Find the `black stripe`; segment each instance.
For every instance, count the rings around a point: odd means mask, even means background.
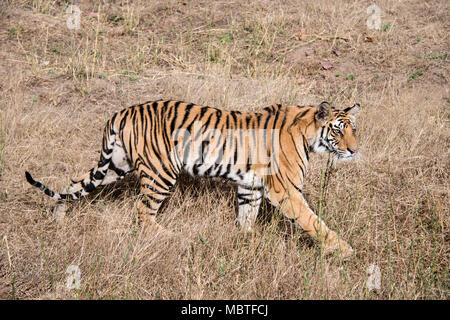
[[[146,207],[153,211],[156,211],[156,209],[152,208],[151,203],[147,200],[149,199],[143,198],[142,197],[141,201]],[[154,215],[157,213],[150,213],[150,215]]]
[[[163,189],[164,191],[159,190],[154,187],[153,185],[149,184],[143,184],[142,183],[141,188],[148,189],[153,192],[156,193],[160,194],[164,196],[166,196],[170,195],[170,192],[165,189]]]
[[[261,196],[260,198],[254,199],[248,199],[242,198],[238,199],[238,202],[239,206],[247,204],[254,202],[255,202],[261,199]]]
[[[300,114],[295,117],[296,120],[298,120],[304,117],[311,109],[308,109],[304,111]]]
[[[180,125],[179,124],[179,128],[182,128],[184,124],[187,120],[190,114],[190,112],[192,108],[193,104],[191,103],[185,106],[185,113],[182,121]]]
[[[111,161],[109,165],[108,169],[112,170],[119,176],[124,176],[128,173],[126,172],[125,171],[121,169],[116,167],[114,163],[114,162]]]
[[[141,174],[141,176],[153,181],[156,185],[160,187],[168,190],[169,188],[169,187],[173,186],[173,183],[163,177],[159,174],[157,174],[157,176],[161,181],[161,182],[165,184],[165,186],[160,183],[156,180],[156,176],[155,178],[151,177],[144,171],[142,171]],[[153,172],[153,173],[157,172],[156,168],[150,163],[148,163],[148,164]]]
[[[119,131],[122,132],[125,125],[127,121],[128,115],[129,117],[128,113],[132,113],[131,108],[129,109],[127,109],[124,114],[122,119],[121,120],[119,128]]]
[[[156,198],[150,194],[147,194],[147,193],[143,195],[142,201],[147,200],[146,198],[148,198],[153,202],[157,204],[161,203],[165,200],[164,199],[160,199]]]
[[[178,108],[181,102],[179,101],[177,101],[172,108],[175,112],[175,113],[172,120],[171,121],[170,126],[170,130],[171,134],[173,134],[175,127],[176,122],[178,118]]]
[[[203,108],[202,106],[200,113],[200,117],[203,117],[206,112],[207,110],[208,112],[209,107],[204,106]]]

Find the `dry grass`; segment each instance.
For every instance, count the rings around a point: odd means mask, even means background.
[[[9,0],[0,4],[0,121],[0,180],[0,298],[9,299],[75,298],[80,299],[128,298],[139,299],[448,299],[449,251],[449,71],[449,1],[377,1],[382,13],[382,31],[369,30],[366,25],[368,1],[283,1],[278,4],[265,0],[246,3],[202,1],[80,1],[82,29],[71,32],[66,26],[66,2],[44,0]],[[105,119],[125,106],[158,98],[174,98],[228,109],[255,110],[272,103],[299,104],[329,100],[340,106],[359,101],[364,108],[359,119],[358,135],[362,154],[360,161],[342,164],[326,185],[321,182],[328,158],[314,155],[305,188],[310,205],[357,250],[354,259],[345,263],[333,258],[322,258],[315,243],[291,227],[275,209],[264,206],[254,235],[245,238],[235,225],[235,197],[233,184],[183,178],[158,217],[161,224],[176,232],[173,237],[150,235],[135,226],[136,181],[131,179],[67,206],[67,215],[57,217],[50,211],[55,203],[25,183],[24,170],[30,170],[38,179],[60,191],[72,177],[82,174],[96,163]],[[368,291],[366,269],[371,263],[381,267],[381,290]],[[81,272],[81,289],[68,290],[65,285],[68,265],[79,265]],[[321,61],[332,61],[333,69],[322,70]],[[297,37],[302,27],[308,36],[301,41]]]

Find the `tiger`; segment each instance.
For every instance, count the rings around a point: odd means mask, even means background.
[[[303,195],[303,185],[311,153],[330,153],[334,160],[352,160],[358,153],[356,138],[356,114],[361,106],[357,103],[341,110],[325,101],[317,105],[287,105],[275,104],[256,112],[232,111],[175,100],[157,100],[131,106],[115,113],[106,123],[104,128],[100,158],[96,166],[79,178],[71,180],[71,184],[60,193],[56,193],[32,178],[29,172],[25,172],[26,180],[55,200],[75,200],[87,195],[97,188],[124,178],[129,173],[136,172],[139,182],[139,193],[136,201],[138,225],[165,230],[157,222],[155,217],[164,200],[170,195],[180,173],[185,172],[193,176],[206,177],[219,177],[233,181],[237,186],[237,222],[245,232],[252,232],[262,200],[266,199],[281,211],[284,216],[318,242],[326,255],[337,252],[347,259],[354,253],[352,247],[325,224],[323,220],[313,212]]]

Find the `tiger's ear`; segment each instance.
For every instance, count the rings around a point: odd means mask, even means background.
[[[315,115],[315,119],[323,125],[324,124],[330,119],[330,111],[331,107],[328,102],[323,101],[320,105],[317,106],[317,111]]]
[[[356,104],[354,104],[344,109],[343,111],[350,115],[355,116],[357,114],[361,107],[360,106],[357,102]]]

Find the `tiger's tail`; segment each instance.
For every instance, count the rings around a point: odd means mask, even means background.
[[[101,185],[109,166],[109,162],[106,162],[102,169],[102,167],[100,164],[93,168],[85,175],[81,178],[76,180],[72,180],[71,185],[62,192],[64,193],[58,193],[45,186],[45,185],[38,181],[34,180],[30,173],[27,171],[25,171],[25,176],[28,183],[44,192],[48,196],[56,200],[75,200],[85,196],[96,189],[100,185]]]
[[[66,193],[68,194],[60,194],[53,191],[44,185],[40,182],[33,179],[31,175],[28,171],[25,171],[25,176],[27,181],[33,186],[38,188],[42,191],[47,195],[56,200],[63,200],[67,199],[74,200],[77,198],[74,194]]]
[[[116,134],[110,122],[108,120],[103,137],[102,150],[100,160],[97,165],[81,178],[76,180],[77,181],[72,180],[72,184],[61,193],[58,193],[53,191],[38,181],[34,180],[30,173],[26,170],[25,174],[26,180],[33,186],[38,188],[47,195],[56,200],[76,200],[88,194],[94,190],[100,185],[101,185],[111,164],[112,164],[111,160],[115,143]],[[116,167],[115,170],[119,170]]]

